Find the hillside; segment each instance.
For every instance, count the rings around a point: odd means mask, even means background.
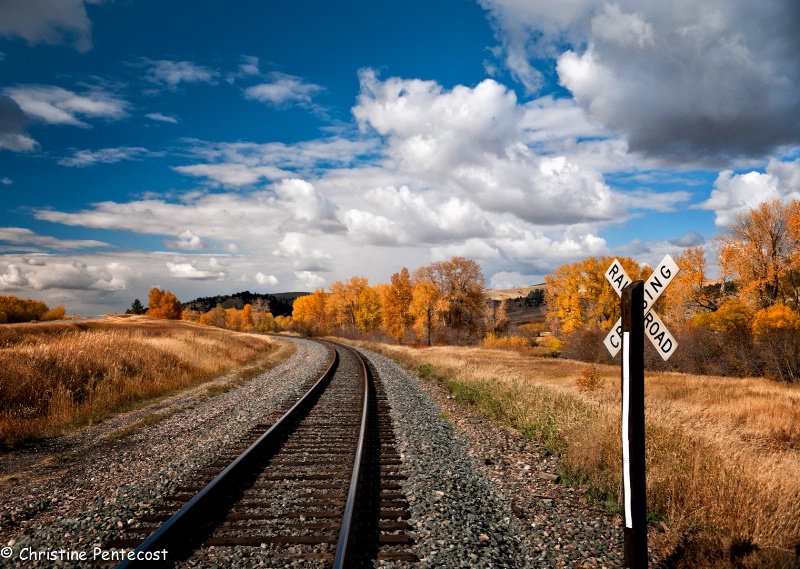
[[[486,290],[484,293],[485,297],[494,301],[498,304],[504,300],[507,300],[507,312],[509,320],[512,324],[523,324],[544,318],[543,304],[541,302],[544,288],[544,284],[540,284],[524,287],[519,287],[508,289],[500,289]]]
[[[255,304],[259,299],[269,303],[270,310],[274,316],[291,316],[293,303],[296,298],[309,294],[308,292],[287,292],[271,294],[261,294],[244,291],[228,295],[219,295],[211,297],[202,297],[183,303],[184,306],[203,313],[207,312],[219,304],[226,308],[234,308],[241,309],[247,304]]]

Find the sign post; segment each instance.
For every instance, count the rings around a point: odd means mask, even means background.
[[[622,438],[625,528],[624,533],[624,559],[626,568],[644,569],[648,566],[647,547],[645,450],[644,379],[644,335],[645,329],[644,306],[644,283],[640,280],[629,284],[622,289],[622,330],[621,334],[622,362],[621,386],[622,390]]]
[[[622,405],[622,450],[625,524],[624,533],[624,567],[632,569],[645,569],[648,565],[646,506],[644,383],[644,336],[648,338],[665,361],[672,355],[677,347],[677,342],[652,308],[655,302],[680,269],[670,256],[666,255],[646,282],[639,280],[633,283],[616,258],[605,274],[606,278],[621,298],[621,318],[615,323],[604,342],[611,355],[615,356],[622,350],[621,375]]]

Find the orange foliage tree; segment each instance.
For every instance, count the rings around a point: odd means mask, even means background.
[[[154,318],[181,320],[182,312],[182,306],[173,293],[165,290],[154,287],[149,291],[147,315]]]
[[[50,310],[44,302],[28,298],[24,299],[11,295],[9,296],[0,296],[0,323],[15,323],[45,320],[58,320],[64,317],[65,310],[63,306],[59,306],[54,309]]]
[[[723,301],[723,288],[708,283],[707,274],[708,270],[704,247],[697,246],[686,249],[674,259],[680,270],[665,292],[666,312],[670,320],[682,324],[690,320],[696,315],[705,311],[716,311]]]
[[[738,284],[741,296],[755,309],[766,308],[774,304],[792,302],[798,306],[800,290],[800,202],[795,200],[787,205],[776,199],[761,204],[740,215],[729,234],[716,237],[719,253],[718,262],[725,278],[732,279]]]
[[[317,289],[312,294],[300,297],[295,300],[293,306],[292,320],[295,328],[302,333],[311,334],[321,334],[328,333],[330,328],[330,324],[326,307],[327,299],[327,295],[323,289]]]
[[[383,326],[387,333],[398,342],[403,342],[413,323],[413,317],[410,308],[413,297],[413,287],[408,269],[403,267],[401,271],[395,273],[391,276],[390,283],[379,285],[378,290],[382,305]]]

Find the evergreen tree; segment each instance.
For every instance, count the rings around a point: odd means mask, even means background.
[[[146,306],[145,308],[137,297],[133,302],[130,308],[126,310],[125,314],[131,314],[140,315],[146,313]]]

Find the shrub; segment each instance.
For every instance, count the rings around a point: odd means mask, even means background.
[[[576,379],[576,383],[580,391],[585,392],[592,392],[601,389],[604,385],[604,379],[601,375],[598,369],[594,364],[591,364],[585,368],[581,375]]]
[[[561,356],[567,358],[593,363],[610,363],[612,360],[603,342],[607,332],[598,327],[577,330],[565,336]]]
[[[554,337],[550,337],[545,340],[545,346],[548,350],[550,355],[553,357],[558,357],[563,349],[565,344],[559,339]]]
[[[62,320],[65,316],[65,306],[57,306],[56,308],[52,309],[47,312],[42,316],[42,320],[45,321]]]

